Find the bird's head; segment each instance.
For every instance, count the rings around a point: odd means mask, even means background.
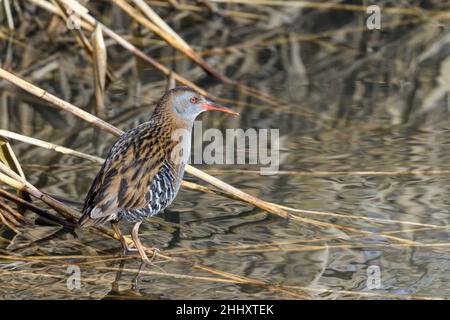
[[[177,87],[170,90],[164,95],[160,104],[165,105],[168,110],[165,111],[173,114],[177,119],[187,123],[192,123],[199,114],[205,111],[212,110],[238,115],[238,113],[231,110],[231,109],[210,101],[193,89],[189,87]]]

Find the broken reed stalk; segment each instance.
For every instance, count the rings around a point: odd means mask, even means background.
[[[0,222],[1,222],[16,233],[19,233],[19,230],[15,227],[19,227],[18,226],[14,224],[14,223],[10,221],[5,217],[1,208],[0,206]]]
[[[16,157],[8,141],[7,140],[3,140],[0,133],[0,161],[2,161],[18,173],[21,177],[25,177],[24,173],[19,162]],[[8,137],[4,136],[2,136],[6,138]]]
[[[22,221],[23,223],[24,219],[23,216],[18,212],[14,209],[5,203],[0,201],[0,207],[6,211],[7,211],[11,218],[16,221]]]

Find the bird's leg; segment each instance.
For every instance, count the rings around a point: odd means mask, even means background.
[[[145,252],[144,248],[141,243],[138,236],[139,229],[140,225],[142,222],[139,222],[135,224],[132,230],[132,238],[135,245],[138,250],[141,257],[144,262],[150,265],[152,261],[156,254],[156,250],[155,248],[152,256],[150,260]]]
[[[133,280],[132,288],[137,291],[139,288],[139,283],[142,271],[144,270],[147,263],[143,261],[140,266],[138,273],[136,275]]]
[[[118,221],[111,221],[111,224],[114,231],[119,238],[119,239],[121,243],[123,257],[124,256],[126,255],[128,251],[133,251],[133,249],[132,247],[128,247],[124,237],[118,225]]]

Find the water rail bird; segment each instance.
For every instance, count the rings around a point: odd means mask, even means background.
[[[78,223],[80,227],[97,226],[109,221],[121,242],[123,255],[133,249],[128,246],[118,225],[119,221],[123,219],[134,223],[131,234],[134,245],[144,262],[151,263],[138,237],[139,226],[146,218],[158,214],[171,204],[179,190],[183,176],[185,167],[190,155],[191,145],[191,135],[194,121],[198,115],[207,110],[215,110],[233,114],[237,113],[225,107],[208,100],[193,89],[188,87],[177,87],[164,94],[157,104],[150,120],[125,133],[113,144],[105,161],[93,182],[87,194],[82,211],[82,215]]]

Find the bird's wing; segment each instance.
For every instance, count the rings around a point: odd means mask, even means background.
[[[124,134],[113,146],[106,160],[94,181],[88,193],[83,210],[83,215],[80,220],[79,224],[83,226],[99,224],[114,217],[120,210],[130,210],[142,208],[146,207],[146,198],[145,196],[148,191],[148,187],[163,165],[168,149],[163,143],[157,143],[157,132],[152,133],[144,130],[139,127]]]

